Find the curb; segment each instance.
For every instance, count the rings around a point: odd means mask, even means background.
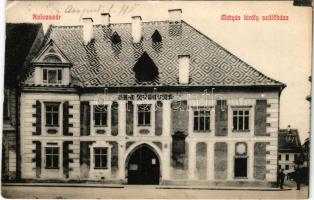
[[[181,189],[200,190],[232,190],[249,191],[286,191],[293,190],[289,188],[285,189],[280,189],[264,188],[240,188],[242,187],[236,188],[208,188],[198,187],[200,188],[194,187],[156,187],[156,189]]]
[[[127,187],[129,186],[120,185],[116,185],[96,184],[68,184],[56,183],[52,184],[48,183],[5,183],[0,186],[11,186],[32,187],[77,187],[98,188],[111,188],[122,189]],[[216,187],[184,187],[172,186],[174,187],[168,186],[151,186],[156,188],[154,189],[167,189],[172,190],[170,189],[185,190],[187,189],[192,190],[231,190],[252,191],[286,191],[293,190],[290,188],[281,189],[275,188],[245,188],[237,187],[239,188],[233,187],[229,187],[231,188],[225,187],[220,187],[222,188]],[[137,185],[133,185],[131,186],[135,186]]]
[[[120,185],[109,185],[91,184],[58,184],[29,184],[18,183],[14,184],[3,184],[0,186],[13,186],[30,187],[80,187],[97,188],[114,188],[121,189],[125,188],[124,186]]]

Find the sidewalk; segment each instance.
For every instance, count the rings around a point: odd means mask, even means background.
[[[3,183],[2,186],[10,186],[41,187],[73,187],[106,188],[135,188],[133,187],[145,188],[166,189],[172,189],[187,190],[185,189],[194,190],[237,190],[256,191],[283,191],[292,190],[289,188],[283,188],[285,189],[281,190],[278,188],[255,187],[243,187],[213,186],[187,186],[165,185],[130,185],[112,184],[90,183]]]

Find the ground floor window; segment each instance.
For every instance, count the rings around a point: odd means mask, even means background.
[[[46,168],[49,169],[58,169],[59,167],[59,147],[46,147]]]
[[[95,165],[95,169],[107,169],[107,165],[108,161],[107,162],[108,149],[106,148],[100,148],[96,147],[98,148],[94,148]]]

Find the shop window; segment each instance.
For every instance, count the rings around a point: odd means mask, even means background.
[[[245,109],[240,109],[238,110],[233,110],[233,130],[236,131],[249,131],[249,110]]]
[[[94,157],[95,165],[95,169],[107,169],[107,164],[108,149],[106,148],[94,148]]]
[[[46,169],[58,169],[59,167],[59,147],[46,147]]]
[[[138,105],[138,125],[141,126],[149,126],[151,123],[151,105],[146,105],[147,104],[143,105]]]
[[[210,110],[195,110],[194,113],[194,125],[193,127],[194,131],[198,131],[203,132],[210,131]]]

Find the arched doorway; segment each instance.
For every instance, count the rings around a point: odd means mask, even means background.
[[[160,162],[158,157],[154,151],[147,145],[144,144],[135,149],[135,151],[131,152],[127,163],[128,183],[129,184],[159,184],[160,172]]]

